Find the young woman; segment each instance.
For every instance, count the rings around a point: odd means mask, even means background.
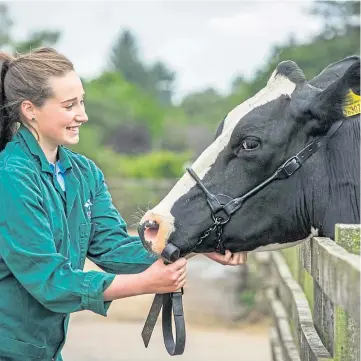
[[[181,259],[167,266],[146,252],[139,239],[128,235],[125,223],[113,205],[102,172],[92,161],[63,147],[78,143],[80,126],[89,120],[85,111],[83,86],[71,63],[65,56],[50,48],[43,48],[14,58],[0,52],[0,296],[0,359],[4,361],[61,360],[60,352],[64,345],[70,313],[88,309],[105,317],[112,300],[141,294],[171,292],[185,285],[186,259]],[[242,255],[227,252],[225,256],[214,254],[207,255],[219,263],[233,265],[243,263]],[[106,272],[83,271],[86,256]]]

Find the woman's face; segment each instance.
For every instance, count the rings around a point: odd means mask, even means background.
[[[89,121],[84,106],[84,90],[80,79],[73,70],[65,75],[60,77],[54,77],[50,78],[49,83],[53,91],[53,97],[47,99],[41,107],[34,108],[34,116],[35,120],[30,123],[36,130],[39,136],[39,143],[48,148],[56,147],[59,145],[72,145],[78,143],[79,139],[79,128],[83,122]]]

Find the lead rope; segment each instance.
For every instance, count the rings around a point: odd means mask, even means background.
[[[145,347],[147,348],[161,309],[163,308],[162,313],[162,324],[164,344],[168,352],[171,356],[183,354],[185,346],[186,334],[182,299],[183,293],[183,288],[180,290],[175,292],[163,294],[156,294],[155,296],[141,334]],[[162,257],[167,260],[166,264],[176,261],[179,257],[180,253],[178,248],[172,244],[168,244],[162,253]],[[172,327],[172,312],[174,321],[176,338],[174,342]]]

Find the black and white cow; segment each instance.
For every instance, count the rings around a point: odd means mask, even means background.
[[[292,61],[281,62],[271,76],[266,87],[254,96],[230,111],[218,128],[215,141],[201,154],[191,167],[207,190],[215,195],[222,194],[227,201],[245,194],[273,175],[282,164],[315,140],[322,139],[336,122],[344,121],[334,134],[290,177],[274,180],[248,198],[223,227],[222,246],[232,252],[275,249],[294,245],[313,234],[334,238],[334,223],[360,223],[360,119],[357,110],[345,115],[345,107],[350,94],[360,94],[360,58],[352,56],[331,65],[308,83],[301,69]],[[203,189],[187,171],[169,193],[156,207],[148,211],[141,220],[139,232],[145,246],[152,252],[160,254],[168,243],[178,246],[182,256],[192,252],[201,253],[214,251],[216,235],[211,233],[200,241],[200,237],[215,223]]]

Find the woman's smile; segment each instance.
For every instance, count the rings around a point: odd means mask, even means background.
[[[79,135],[79,129],[80,125],[76,126],[70,127],[65,128],[70,131],[72,133],[77,135],[78,133]]]

